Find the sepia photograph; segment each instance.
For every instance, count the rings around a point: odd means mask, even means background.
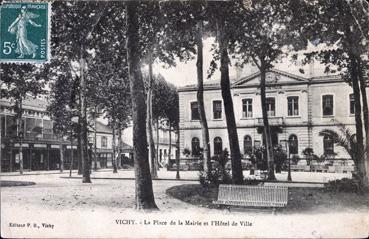
[[[369,238],[369,1],[365,0],[0,0],[0,206],[1,238]]]

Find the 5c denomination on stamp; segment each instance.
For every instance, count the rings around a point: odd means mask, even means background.
[[[50,7],[49,3],[43,2],[33,3],[35,2],[19,2],[17,3],[3,3],[0,7],[0,62],[11,63],[31,63],[35,64],[48,62],[50,59],[50,49],[49,45],[50,31]]]

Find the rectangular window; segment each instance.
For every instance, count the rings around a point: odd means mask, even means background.
[[[242,114],[243,118],[252,118],[253,116],[252,99],[243,99],[242,102],[242,110],[243,110]]]
[[[103,136],[101,138],[101,147],[103,148],[107,148],[107,137]]]
[[[191,120],[198,120],[200,119],[198,109],[198,102],[192,102],[191,105]]]
[[[269,97],[270,98],[266,98],[267,116],[268,115],[270,117],[274,117],[275,115],[275,98]]]
[[[298,100],[300,99],[296,96],[290,96],[292,97],[287,97],[288,105],[288,116],[298,116],[299,114],[299,105]]]
[[[222,101],[216,100],[218,101],[213,101],[213,119],[221,119],[222,117]]]
[[[350,112],[350,114],[355,114],[355,104],[354,95],[352,94],[350,94],[349,97]]]
[[[322,102],[323,100],[322,104],[323,110],[322,108],[323,112],[323,116],[333,116],[333,95],[323,95]]]

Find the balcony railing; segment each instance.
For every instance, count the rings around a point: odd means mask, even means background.
[[[282,125],[284,123],[283,118],[284,117],[268,117],[269,126],[270,125]],[[255,123],[257,125],[262,126],[263,124],[263,118],[256,118]]]

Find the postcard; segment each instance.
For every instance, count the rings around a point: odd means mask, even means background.
[[[1,237],[8,238],[365,238],[369,236],[369,77],[369,5],[367,1],[287,0],[154,0],[86,1],[8,0],[0,4],[0,117]]]

